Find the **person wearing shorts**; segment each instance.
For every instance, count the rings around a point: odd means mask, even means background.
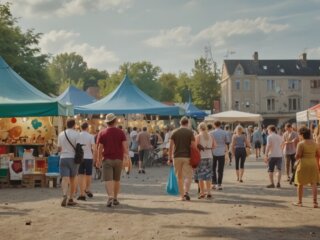
[[[268,171],[269,175],[270,183],[267,187],[268,188],[275,188],[274,180],[273,175],[274,177],[274,171],[276,165],[278,171],[277,174],[277,183],[276,187],[279,188],[281,187],[280,183],[281,177],[282,154],[282,148],[281,148],[283,141],[281,136],[277,134],[276,133],[276,129],[274,125],[270,125],[269,127],[268,125],[268,133],[266,149],[265,161],[268,165]]]
[[[120,180],[123,162],[124,157],[128,158],[128,146],[126,137],[123,131],[116,127],[116,122],[117,118],[113,113],[109,113],[106,117],[107,128],[101,131],[98,140],[98,147],[97,162],[98,166],[102,165],[102,179],[105,183],[105,187],[108,195],[107,207],[115,206],[120,204],[118,200],[118,195],[120,188]]]
[[[76,199],[79,200],[86,201],[86,195],[90,198],[94,197],[93,196],[92,192],[90,190],[92,176],[93,164],[93,152],[95,148],[95,143],[94,136],[92,135],[87,131],[89,126],[87,122],[83,122],[81,126],[81,130],[80,137],[81,141],[83,144],[84,157],[84,161],[80,164],[78,174],[79,174],[79,178],[80,196]]]
[[[77,176],[79,164],[74,163],[75,150],[74,148],[77,143],[81,143],[79,132],[75,131],[75,120],[70,118],[67,122],[67,129],[59,134],[58,139],[58,150],[60,153],[60,158],[59,169],[62,180],[61,184],[63,193],[63,199],[61,203],[61,207],[69,206],[73,206],[77,204],[77,203],[73,201],[73,197],[75,190],[76,186],[75,177]],[[68,192],[69,194],[69,200],[68,197]],[[70,191],[69,189],[70,186]]]
[[[173,131],[170,138],[170,142],[168,154],[168,161],[170,165],[173,162],[175,173],[177,177],[178,185],[180,196],[180,200],[184,201],[185,200],[190,201],[189,191],[192,179],[192,168],[190,164],[190,150],[191,146],[196,147],[194,134],[192,130],[188,128],[189,121],[187,117],[182,117],[180,121],[180,128]],[[174,156],[174,160],[172,162],[172,156]]]

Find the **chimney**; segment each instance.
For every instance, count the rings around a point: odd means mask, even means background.
[[[301,61],[302,68],[303,67],[307,67],[307,53],[303,52],[301,56],[302,57],[300,61]]]
[[[258,57],[258,53],[256,50],[253,55],[253,59],[254,61],[258,61],[259,60]]]

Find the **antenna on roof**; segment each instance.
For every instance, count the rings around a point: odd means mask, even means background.
[[[228,59],[229,55],[231,55],[237,53],[233,50],[227,49],[226,55],[223,57],[226,59]]]
[[[205,58],[208,64],[213,66],[213,70],[215,74],[216,73],[217,65],[217,64],[213,59],[211,47],[209,43],[207,43],[209,44],[204,47],[205,53]]]

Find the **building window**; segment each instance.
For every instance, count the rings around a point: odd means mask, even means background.
[[[289,99],[289,111],[295,111],[300,110],[300,98],[298,97],[292,97],[290,98]]]
[[[240,106],[239,101],[235,101],[234,108],[235,106],[235,110],[240,110]]]
[[[312,89],[316,89],[320,88],[320,80],[318,79],[316,80],[311,80],[310,85],[310,86]]]
[[[240,80],[235,80],[235,86],[236,90],[240,90]]]
[[[275,111],[275,99],[273,98],[268,98],[267,101],[267,111]]]
[[[267,90],[270,91],[274,91],[275,89],[275,80],[267,80]]]
[[[248,108],[250,108],[250,102],[248,101],[245,102],[245,107]]]
[[[298,90],[300,89],[300,85],[301,81],[302,80],[290,79],[288,81],[288,88],[291,90]]]
[[[244,89],[246,91],[250,91],[250,80],[244,80],[243,90]]]

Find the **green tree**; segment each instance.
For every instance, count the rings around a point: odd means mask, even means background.
[[[41,35],[40,33],[34,33],[34,30],[30,29],[23,32],[17,24],[18,23],[17,19],[12,16],[10,9],[10,3],[0,4],[0,54],[11,67],[28,82],[40,90],[46,93],[56,93],[56,85],[52,80],[51,82],[47,72],[47,68],[49,56],[40,53],[40,49],[38,46]]]
[[[217,73],[213,70],[211,66],[206,59],[202,57],[196,60],[195,59],[195,64],[192,70],[191,92],[192,92],[193,99],[192,99],[195,104],[201,108],[206,109],[212,109],[213,101],[219,99],[219,86],[218,81],[219,77]]]
[[[98,83],[98,84],[100,91],[101,96],[105,96],[112,92],[112,91],[116,89],[116,88],[120,83],[123,79],[124,75],[119,71],[115,71],[117,72],[112,73],[109,78],[103,80],[99,80]]]
[[[100,80],[104,80],[109,78],[109,75],[107,71],[100,71],[96,69],[92,68],[90,68],[85,72],[83,77],[84,81],[83,89],[84,91],[89,87],[98,87],[98,83]]]
[[[184,103],[189,101],[189,96],[191,85],[191,80],[190,76],[186,73],[185,72],[181,72],[178,77],[177,87],[176,88],[174,100],[176,102],[180,102]]]
[[[174,101],[176,90],[178,83],[178,79],[176,75],[172,73],[162,73],[158,81],[161,87],[160,86],[159,100],[161,101],[165,101],[170,102]]]
[[[145,61],[141,61],[143,62],[127,63],[123,64],[120,68],[120,72],[124,74],[128,72],[128,75],[135,84],[144,92],[153,98],[159,100],[160,95],[161,87],[157,81],[158,78],[161,71],[160,67],[156,66],[154,66],[149,62]]]
[[[78,85],[78,81],[79,82],[83,81],[83,77],[85,76],[85,72],[87,71],[87,64],[83,59],[83,57],[73,52],[74,53],[63,53],[53,57],[52,61],[49,65],[48,69],[49,73],[50,76],[53,81],[59,83],[60,86],[65,85],[65,83],[70,84],[68,85],[74,84]],[[63,91],[62,87],[60,87],[59,92]]]

